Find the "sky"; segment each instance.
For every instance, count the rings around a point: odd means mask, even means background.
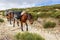
[[[24,8],[33,7],[40,6],[51,5],[56,4],[60,4],[60,0],[0,0],[0,10],[3,10],[13,8]]]

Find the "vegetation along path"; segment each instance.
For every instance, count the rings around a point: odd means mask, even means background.
[[[29,23],[28,29],[29,27],[29,32],[34,33],[36,33],[40,35],[46,39],[44,40],[60,40],[60,32],[57,32],[59,31],[54,29],[50,29],[38,28],[40,29],[36,28],[36,26],[40,25],[41,27],[40,23],[36,22],[35,21],[33,25],[30,25]],[[9,24],[10,23],[6,21],[8,20],[4,19],[5,21],[5,22],[1,24],[0,22],[0,39],[6,40],[7,39],[12,40],[13,38],[13,36],[15,33],[22,32],[20,28],[20,27],[17,26],[17,24],[14,28],[13,26]],[[25,30],[25,24],[24,26],[24,32]],[[39,25],[37,25],[37,24],[38,24]],[[5,38],[4,39],[4,37],[5,37]]]

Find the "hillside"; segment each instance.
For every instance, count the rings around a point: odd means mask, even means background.
[[[27,12],[32,14],[34,18],[37,18],[37,16],[40,17],[54,17],[55,18],[60,15],[59,12],[60,14],[60,4],[58,4],[54,5],[44,6],[37,7],[27,8],[12,8],[7,10],[19,11],[28,10]],[[3,14],[5,10],[1,10],[0,12],[3,12]],[[57,14],[59,15],[56,15]]]
[[[38,11],[41,10],[42,12],[42,9],[45,10],[49,9],[48,10],[48,11],[54,9],[60,9],[60,4],[57,4],[55,5],[44,6],[37,7],[25,8],[13,8],[9,10],[27,10],[27,9],[31,11],[31,10],[35,11],[34,10]]]
[[[38,7],[26,8],[20,8],[22,9],[18,8],[13,8],[8,10],[18,11],[27,10],[29,10],[27,12],[32,14],[35,20],[39,17],[45,18],[50,17],[56,18],[60,18],[59,15],[60,17],[60,4],[57,4],[55,5],[44,6]]]
[[[19,11],[24,10],[28,10],[26,9],[31,10],[28,12],[35,12],[33,11],[37,12],[42,11],[48,11],[46,10],[50,11],[56,9],[60,9],[60,4],[55,4],[55,5],[43,6],[37,7],[25,8],[12,8],[8,10],[15,10],[13,11],[18,10]],[[0,10],[3,11],[5,10]]]
[[[42,36],[42,37],[45,38],[45,40],[60,40],[60,4],[56,4],[57,5],[41,6],[41,7],[32,7],[32,8],[13,8],[8,10],[13,10],[13,11],[22,11],[22,10],[29,10],[26,12],[31,13],[33,16],[34,17],[34,21],[32,25],[27,21],[28,24],[28,29],[30,30],[27,32],[36,33]],[[9,24],[9,22],[7,20],[6,16],[4,16],[4,12],[5,12],[5,10],[2,10],[0,12],[2,12],[2,13],[0,13],[0,40],[15,40],[15,37],[14,37],[16,33],[18,33],[18,32],[22,32],[21,30],[21,24],[19,24],[19,26],[16,25],[16,23],[15,23],[15,27],[13,27],[14,26]],[[25,30],[23,32],[25,32],[26,31],[26,27],[24,23],[23,28]],[[45,25],[47,28],[44,28]],[[14,22],[12,21],[12,23]],[[50,27],[52,27],[51,29]],[[18,37],[19,38],[20,36]],[[3,14],[1,15],[1,14]],[[2,15],[3,15],[3,16]],[[3,21],[4,20],[4,21]],[[25,36],[24,37],[25,37]]]

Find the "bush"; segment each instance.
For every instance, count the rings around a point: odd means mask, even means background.
[[[34,13],[31,13],[33,17],[34,20],[37,20],[38,16],[36,12],[32,12]]]
[[[3,11],[2,16],[5,16],[4,12]]]
[[[38,35],[34,33],[34,34],[27,32],[23,32],[25,33],[17,33],[15,36],[16,40],[45,40],[45,39]]]
[[[0,19],[1,24],[3,22],[5,21],[2,19]]]
[[[45,22],[44,26],[43,24],[44,28],[53,28],[57,25],[55,24],[57,23],[53,22],[48,21],[50,22]]]
[[[58,11],[56,12],[51,14],[51,17],[56,18],[60,18],[60,11]]]
[[[46,12],[41,12],[38,16],[42,18],[45,18],[50,17],[51,14]]]

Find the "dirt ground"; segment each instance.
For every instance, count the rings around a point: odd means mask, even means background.
[[[60,28],[58,24],[56,26],[55,28],[45,29],[44,29],[42,24],[44,23],[45,19],[40,18],[36,21],[34,21],[33,25],[30,25],[28,21],[28,26],[29,32],[34,33],[36,33],[40,35],[46,39],[44,40],[60,40]],[[6,18],[2,17],[0,17],[0,18],[4,19],[5,22],[4,23],[0,23],[0,40],[14,40],[14,35],[19,32],[22,32],[21,29],[20,27],[22,26],[18,26],[16,24],[14,28],[13,25],[10,25]],[[47,17],[46,21],[51,21],[52,20],[56,22],[57,23],[58,23],[58,21],[54,19],[50,18],[48,19]],[[26,31],[26,27],[24,23],[24,31],[23,32]]]

